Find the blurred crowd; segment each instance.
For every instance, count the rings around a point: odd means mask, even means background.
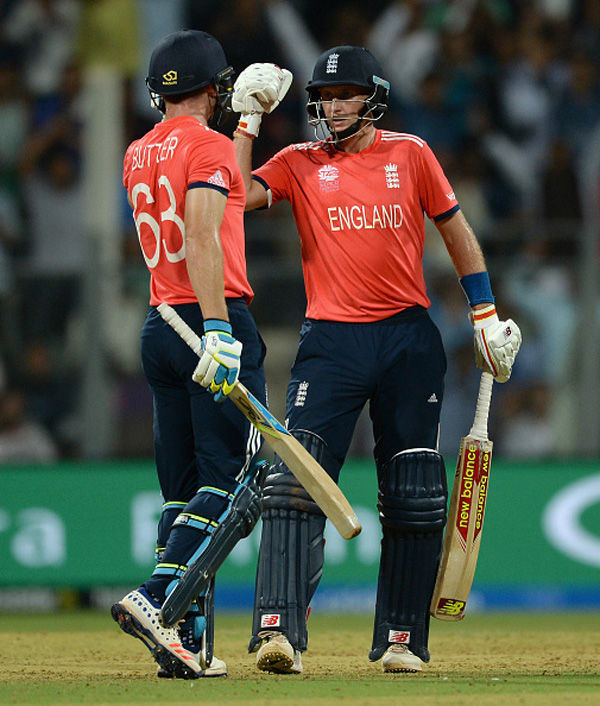
[[[143,81],[150,51],[163,35],[184,27],[207,30],[217,37],[238,74],[249,63],[268,60],[293,70],[296,82],[283,103],[263,124],[254,155],[257,165],[291,142],[315,139],[306,122],[304,87],[319,53],[341,43],[365,45],[380,59],[391,85],[391,108],[380,126],[422,136],[438,156],[485,251],[501,318],[513,317],[523,329],[524,341],[510,384],[496,387],[491,430],[498,454],[511,458],[543,458],[574,453],[575,441],[564,418],[577,372],[573,341],[580,301],[579,282],[583,234],[589,222],[589,165],[600,151],[600,4],[599,0],[373,0],[369,2],[292,0],[6,0],[0,3],[0,405],[0,461],[51,461],[82,457],[82,384],[86,363],[84,288],[91,255],[84,214],[90,203],[83,183],[84,93],[86,70],[96,65],[111,65],[123,93],[124,148],[160,118],[150,107]],[[266,370],[276,413],[282,409],[285,383],[303,313],[304,295],[294,226],[284,206],[269,213],[248,214],[248,268],[256,296],[252,311],[270,349]],[[130,212],[122,200],[122,317],[106,343],[117,432],[111,455],[151,456],[151,401],[139,368],[138,339],[148,300],[147,277]],[[478,381],[466,303],[439,237],[428,232],[425,261],[434,318],[442,330],[449,362],[440,451],[451,457],[471,423]],[[372,440],[359,424],[352,453],[370,454]],[[231,135],[236,123],[232,116],[222,130]]]

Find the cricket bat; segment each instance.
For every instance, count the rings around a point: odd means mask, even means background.
[[[455,621],[464,618],[466,605],[471,589],[479,553],[486,503],[493,444],[488,438],[488,421],[493,381],[492,375],[484,371],[481,379],[474,421],[469,434],[461,440],[450,505],[442,556],[430,609],[431,616],[442,620]]]
[[[350,539],[358,535],[362,529],[356,514],[341,490],[329,475],[311,455],[269,411],[238,381],[228,396],[241,411],[258,430],[273,450],[282,460],[303,486],[344,539]],[[175,310],[165,302],[156,307],[163,318],[200,357],[202,353],[201,339],[181,318]]]

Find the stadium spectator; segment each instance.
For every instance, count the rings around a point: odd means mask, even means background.
[[[11,42],[20,47],[24,55],[24,67],[23,78],[28,91],[32,96],[45,96],[58,92],[63,71],[72,58],[82,2],[75,0],[22,0],[12,4],[4,20],[2,35],[5,41]]]
[[[28,416],[26,409],[26,396],[20,391],[16,389],[9,389],[0,394],[0,463],[52,463],[58,460],[59,455],[58,450],[51,436],[43,426]]]
[[[88,242],[83,226],[84,205],[82,183],[79,177],[80,155],[58,134],[53,134],[26,152],[23,163],[24,193],[26,201],[30,244],[26,263],[27,287],[23,313],[27,338],[42,337],[56,341],[63,340],[68,322],[80,303],[82,290],[82,275],[88,262]]]
[[[29,188],[26,202],[21,195],[35,175],[16,172],[42,131],[57,120],[79,122],[81,68],[97,60],[116,62],[126,75],[144,74],[143,50],[166,32],[188,26],[218,33],[238,74],[247,64],[267,58],[292,68],[297,79],[286,100],[263,126],[255,160],[262,163],[284,145],[296,140],[300,124],[307,140],[315,138],[311,128],[306,127],[303,89],[317,56],[325,46],[346,42],[364,44],[382,58],[393,81],[392,104],[384,126],[392,130],[413,130],[400,111],[423,93],[423,82],[430,74],[436,78],[425,87],[451,117],[449,147],[439,154],[445,168],[453,174],[453,184],[465,213],[481,237],[488,259],[501,261],[495,269],[498,286],[518,281],[518,291],[550,288],[554,300],[561,288],[576,307],[578,291],[571,291],[581,239],[582,209],[593,220],[589,198],[582,197],[582,155],[593,165],[600,138],[600,3],[596,0],[460,2],[449,0],[374,0],[370,2],[303,0],[169,0],[95,0],[6,0],[0,4],[0,121],[0,292],[0,346],[9,379],[13,379],[25,341],[34,337],[18,306],[33,314],[30,264],[32,213],[42,211]],[[259,326],[274,329],[291,325],[293,307],[282,307],[270,297],[276,270],[278,292],[300,298],[304,289],[295,269],[273,268],[273,257],[281,257],[289,219],[247,215],[249,266],[256,292],[255,312]],[[131,139],[141,136],[152,120],[142,83],[126,107],[127,130]],[[525,371],[538,330],[533,326],[510,388],[527,384]],[[568,363],[570,353],[562,351],[546,372],[553,396],[558,383],[557,370]],[[437,251],[426,245],[425,262],[432,272],[445,266]],[[514,299],[518,320],[530,318],[528,303]],[[67,142],[77,153],[79,129],[71,130]],[[221,131],[231,135],[234,125],[226,122]],[[556,258],[564,274],[557,279]],[[531,255],[532,241],[540,252]],[[535,301],[544,297],[536,290]]]

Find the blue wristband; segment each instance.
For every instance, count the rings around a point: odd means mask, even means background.
[[[213,331],[220,331],[232,335],[232,328],[230,323],[223,320],[217,319],[208,319],[203,321],[204,332]]]
[[[462,288],[467,298],[468,302],[471,307],[478,304],[485,303],[494,303],[495,299],[492,293],[488,271],[483,271],[467,275],[459,279]]]

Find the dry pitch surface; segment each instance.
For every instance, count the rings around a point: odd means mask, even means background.
[[[258,673],[254,667],[254,656],[246,654],[250,615],[225,615],[218,618],[216,639],[217,655],[229,663],[230,676],[224,679],[203,679],[194,681],[160,680],[155,677],[155,665],[141,642],[123,634],[107,614],[94,612],[69,612],[55,615],[0,615],[0,704],[220,704],[316,704],[320,706],[347,701],[353,704],[483,705],[492,704],[600,704],[600,616],[595,614],[467,616],[463,622],[451,624],[432,621],[431,641],[432,661],[423,674],[385,675],[367,657],[372,628],[370,616],[310,616],[310,649],[304,658],[305,673],[300,676],[281,676]]]

